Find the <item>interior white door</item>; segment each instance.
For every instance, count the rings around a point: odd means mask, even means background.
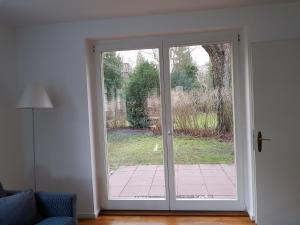
[[[296,225],[300,224],[300,149],[299,141],[300,139],[300,121],[299,117],[300,113],[300,74],[299,70],[300,60],[300,40],[279,41],[252,44],[253,87],[254,101],[255,150],[256,162],[257,208],[257,221],[258,225]],[[260,130],[262,134],[262,138],[269,138],[272,140],[263,140],[261,152],[258,151],[258,144],[257,135]]]

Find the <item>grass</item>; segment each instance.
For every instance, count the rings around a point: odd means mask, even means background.
[[[175,113],[174,118],[174,128],[181,129],[186,129],[184,128],[190,129],[194,129],[192,128],[199,129],[209,128],[213,129],[216,128],[218,123],[217,120],[217,114],[215,113],[207,113],[209,114],[204,113],[200,113],[192,114],[192,115],[188,112],[184,112],[184,114],[176,115]]]
[[[116,169],[120,166],[141,165],[163,165],[163,158],[162,137],[148,132],[129,130],[119,130],[117,131],[112,131],[108,133],[108,153],[109,165],[112,170]],[[219,163],[230,164],[234,162],[233,142],[222,142],[216,139],[210,138],[211,139],[196,138],[184,136],[176,136],[174,139],[174,154],[176,164],[193,164],[208,163],[215,164]]]

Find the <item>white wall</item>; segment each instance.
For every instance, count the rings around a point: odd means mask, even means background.
[[[23,86],[33,80],[37,80],[44,84],[49,93],[54,105],[53,109],[36,111],[36,142],[37,176],[37,189],[47,191],[59,191],[74,192],[78,193],[79,213],[85,216],[93,215],[94,211],[93,203],[93,195],[91,157],[89,136],[88,109],[87,95],[85,73],[85,45],[84,40],[80,41],[71,34],[59,31],[47,32],[40,36],[39,32],[26,35],[19,33],[17,37],[18,41],[17,45],[17,49],[19,61],[18,74],[18,86],[21,91]],[[31,140],[31,124],[26,122],[31,120],[30,113],[24,113],[22,128],[23,133],[22,140]],[[31,155],[31,144],[24,145],[26,151]],[[29,161],[28,167],[31,166]]]
[[[14,189],[19,189],[24,186],[23,173],[23,169],[24,165],[23,160],[23,154],[19,145],[19,138],[18,113],[15,108],[16,100],[16,48],[15,29],[0,24],[0,180],[5,188]]]
[[[39,170],[38,175],[38,189],[60,191],[75,191],[79,197],[79,214],[90,215],[97,211],[94,195],[95,182],[92,147],[90,139],[89,118],[87,92],[85,39],[110,38],[185,32],[238,28],[243,28],[242,39],[244,39],[242,60],[243,72],[247,70],[247,52],[248,44],[252,42],[300,37],[300,3],[293,4],[231,9],[141,17],[125,18],[96,21],[57,24],[34,27],[26,27],[17,29],[18,79],[19,87],[23,87],[27,83],[34,80],[40,80],[47,86],[55,106],[53,110],[39,112],[37,116],[37,148],[38,154],[37,158]],[[247,207],[252,215],[252,206],[247,196]],[[245,148],[245,163],[248,163],[248,155]],[[23,133],[28,130],[28,124],[23,126]],[[244,133],[251,134],[250,130],[245,127]],[[30,147],[24,145],[25,151],[30,151]],[[246,187],[246,193],[251,192],[251,188]],[[252,179],[246,172],[247,181]],[[241,90],[250,91],[241,85]],[[23,122],[25,119],[27,115],[23,115]]]

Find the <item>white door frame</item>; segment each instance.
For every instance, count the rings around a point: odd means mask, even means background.
[[[238,30],[230,30],[221,32],[210,32],[179,35],[172,35],[152,37],[134,38],[119,40],[101,40],[96,42],[96,60],[98,87],[98,93],[100,117],[100,127],[105,127],[104,98],[104,88],[103,75],[101,69],[101,53],[107,51],[113,51],[156,48],[159,48],[160,66],[160,73],[162,126],[163,128],[162,132],[164,148],[165,172],[166,197],[165,200],[158,199],[154,200],[150,199],[132,200],[108,200],[108,187],[106,175],[108,171],[106,160],[106,129],[100,129],[101,147],[100,151],[101,163],[101,173],[100,177],[101,193],[101,207],[105,209],[150,210],[183,210],[240,211],[245,210],[244,194],[243,163],[243,151],[247,149],[244,145],[246,138],[241,131],[242,122],[246,117],[242,113],[245,106],[244,99],[245,94],[240,88],[240,84],[244,82],[243,76],[239,72],[239,53]],[[172,134],[171,101],[171,92],[169,64],[169,48],[174,46],[187,45],[200,45],[204,43],[215,43],[217,42],[228,42],[232,44],[232,50],[233,64],[232,69],[234,109],[234,124],[235,156],[237,180],[237,200],[205,200],[201,199],[187,200],[181,199],[176,201],[175,186],[175,180],[172,145],[173,145]]]

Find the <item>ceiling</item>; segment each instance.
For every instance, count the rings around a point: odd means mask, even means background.
[[[88,20],[110,18],[147,15],[160,14],[178,12],[183,12],[233,7],[250,6],[257,5],[279,3],[294,2],[297,0],[0,0],[0,23],[7,23],[18,26],[35,25],[63,22],[79,21]]]

